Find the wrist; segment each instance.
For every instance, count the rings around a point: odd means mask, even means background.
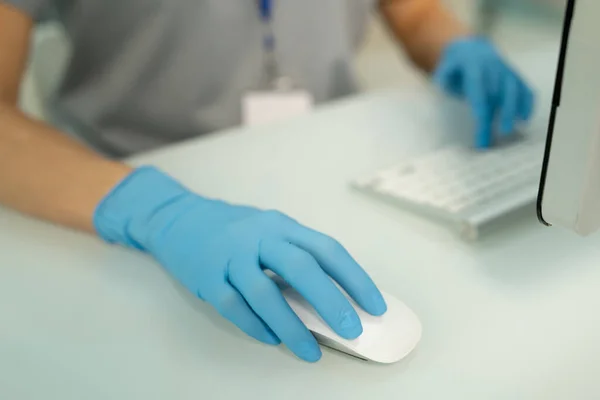
[[[156,168],[149,166],[145,166],[133,170],[118,183],[112,189],[100,202],[95,209],[93,222],[97,234],[105,241],[112,244],[118,244],[144,251],[148,250],[151,233],[162,228],[167,221],[163,221],[161,212],[167,208],[189,201],[194,195],[181,184]]]
[[[467,51],[470,52],[474,50],[471,45],[476,45],[479,50],[482,46],[489,47],[493,47],[492,43],[486,38],[482,36],[473,34],[469,34],[467,35],[458,35],[447,42],[440,53],[438,61],[435,68],[432,72],[434,76],[442,64],[449,59],[453,58],[458,53]],[[468,50],[465,46],[469,46]]]

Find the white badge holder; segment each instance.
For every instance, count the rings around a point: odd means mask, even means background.
[[[313,107],[313,100],[311,95],[306,91],[298,89],[274,91],[252,91],[247,93],[244,98],[242,105],[244,124],[248,126],[253,126],[273,123],[305,114],[309,113]]]

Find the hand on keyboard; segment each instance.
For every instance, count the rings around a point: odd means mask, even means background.
[[[476,140],[476,146],[480,148],[488,148],[493,142],[493,126],[496,115],[500,115],[500,132],[505,135],[512,133],[517,121],[527,121],[531,116],[534,103],[534,96],[531,90],[515,71],[510,68],[498,53],[492,44],[484,39],[472,37],[457,40],[448,45],[434,74],[434,81],[449,94],[463,98],[469,102],[477,123]]]

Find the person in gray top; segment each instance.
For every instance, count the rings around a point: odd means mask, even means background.
[[[261,10],[267,5],[275,11],[272,21],[281,70],[321,103],[354,94],[357,84],[351,60],[361,40],[369,13],[377,9],[412,61],[446,91],[467,101],[477,122],[476,145],[483,148],[493,144],[492,125],[498,118],[501,132],[509,134],[517,122],[528,120],[535,100],[529,88],[488,40],[474,36],[437,0],[114,0],[0,0],[0,203],[37,218],[96,235],[104,241],[141,251],[156,259],[181,284],[254,339],[273,345],[283,343],[301,359],[314,363],[322,356],[317,342],[286,303],[274,282],[263,272],[270,269],[296,288],[340,336],[351,339],[361,335],[362,327],[355,310],[333,281],[337,282],[363,309],[376,316],[386,313],[386,305],[378,288],[340,243],[280,213],[211,199],[192,192],[167,174],[151,166],[131,167],[122,161],[123,157],[238,125],[242,119],[241,100],[245,92],[256,87],[264,73]],[[52,109],[57,118],[51,124],[33,120],[16,107],[20,84],[27,61],[29,42],[35,23],[50,13],[56,16],[65,28],[73,51],[64,78],[53,98]],[[76,140],[63,133],[60,121],[85,128],[85,141]]]

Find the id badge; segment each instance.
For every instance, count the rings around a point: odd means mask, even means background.
[[[310,93],[306,91],[298,89],[299,90],[281,91],[255,91],[247,93],[243,100],[242,108],[244,124],[248,126],[253,126],[272,123],[309,113],[312,109],[314,105],[314,100]]]

